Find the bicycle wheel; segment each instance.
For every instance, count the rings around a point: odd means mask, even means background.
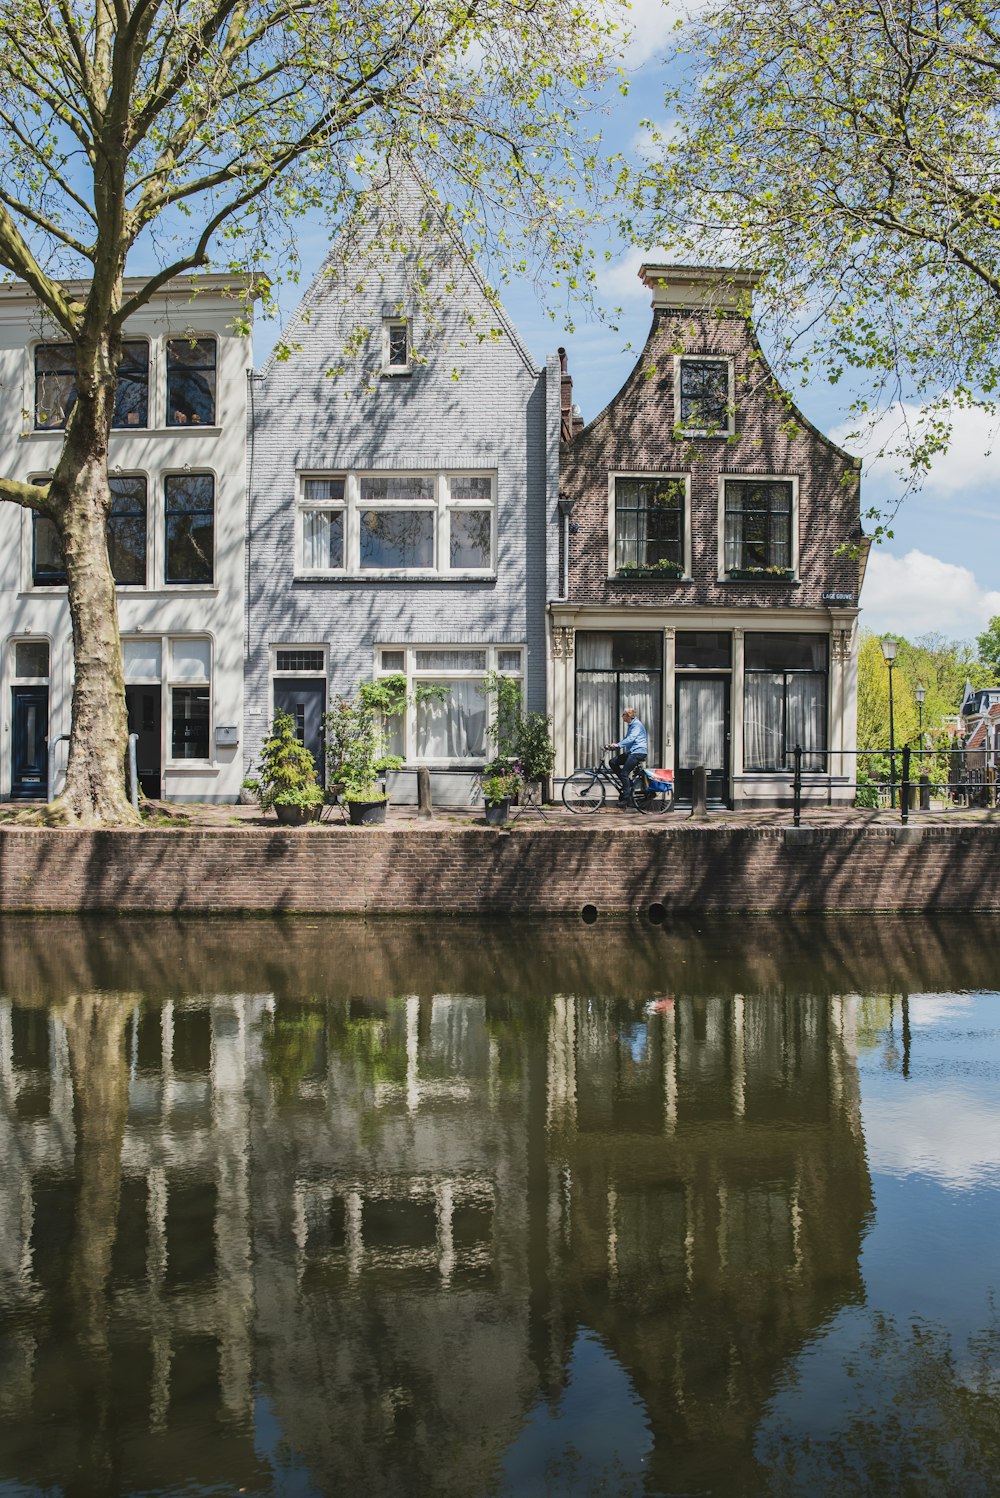
[[[662,813],[669,809],[673,801],[673,792],[672,787],[666,790],[657,790],[648,779],[644,779],[643,784],[634,783],[633,792],[633,798],[636,809],[642,813]]]
[[[564,781],[562,789],[562,798],[564,806],[573,813],[588,814],[598,811],[605,804],[606,792],[603,780],[592,770],[578,770]]]

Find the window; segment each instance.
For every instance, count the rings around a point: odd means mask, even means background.
[[[170,677],[169,682],[171,738],[171,758],[176,761],[207,761],[210,757],[210,682],[211,644],[208,639],[195,637],[177,637],[169,642]]]
[[[325,476],[304,476],[301,481],[299,571],[305,574],[342,573],[346,575],[416,573],[431,575],[490,575],[494,568],[495,478],[487,473],[386,473],[372,472]]]
[[[687,435],[722,436],[732,435],[734,428],[733,364],[729,358],[712,356],[696,357],[683,356],[678,359],[675,380],[675,395],[678,424]]]
[[[410,353],[409,326],[407,320],[402,318],[391,318],[383,320],[383,373],[399,373],[410,372]]]
[[[31,640],[14,642],[14,674],[17,679],[46,680],[49,675],[49,645],[47,641]]]
[[[214,574],[214,477],[209,474],[178,474],[167,476],[164,482],[165,510],[165,547],[164,580],[166,584],[203,584],[212,582]]]
[[[166,350],[167,426],[195,424],[212,425],[216,422],[216,341],[212,338],[167,339]]]
[[[32,510],[32,579],[34,586],[66,586],[67,579],[61,539],[53,520]]]
[[[576,635],[576,763],[581,766],[599,764],[604,745],[622,738],[624,731],[621,716],[626,707],[632,707],[647,730],[649,741],[649,765],[657,762],[660,730],[663,632],[613,631],[603,632],[579,631]]]
[[[108,554],[115,582],[120,586],[146,586],[147,524],[147,489],[145,476],[115,476],[109,479],[112,501],[107,530]]]
[[[731,666],[732,634],[727,631],[679,631],[675,634],[675,667],[680,670],[687,669],[700,671],[711,670],[729,670]]]
[[[794,506],[794,485],[792,480],[758,479],[725,479],[724,484],[724,526],[725,548],[724,566],[727,573],[770,571],[774,574],[791,572],[794,566],[792,546],[792,525]]]
[[[484,690],[484,678],[490,669],[521,679],[524,656],[523,647],[449,645],[383,648],[378,652],[379,674],[405,674],[409,706],[403,715],[388,725],[390,750],[409,760],[423,763],[482,762],[490,752],[485,732],[489,721],[489,700]]]
[[[659,573],[666,576],[683,574],[685,570],[685,528],[686,480],[678,477],[615,477],[614,482],[615,524],[615,570],[621,573]]]
[[[744,725],[744,766],[747,770],[776,771],[793,769],[793,750],[797,743],[804,751],[802,763],[805,770],[822,771],[826,765],[828,640],[825,635],[790,633],[747,633],[745,640]]]
[[[35,351],[35,429],[52,430],[64,428],[76,401],[76,372],[73,344],[40,344]],[[112,423],[112,427],[147,426],[148,420],[149,346],[144,340],[125,341],[122,346]]]
[[[276,672],[298,674],[305,673],[325,673],[325,658],[323,649],[277,649],[276,654]]]
[[[303,568],[307,571],[341,570],[344,566],[345,496],[345,479],[341,477],[327,478],[309,478],[304,481],[304,501],[302,513],[302,548]]]

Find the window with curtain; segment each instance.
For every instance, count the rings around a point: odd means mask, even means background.
[[[791,570],[792,563],[793,484],[788,480],[725,480],[725,571],[757,569]]]
[[[496,536],[496,478],[489,473],[434,472],[413,473],[351,472],[300,477],[300,536],[297,570],[306,573],[341,572],[349,576],[405,572],[446,575],[491,575],[495,568]]]
[[[684,518],[686,487],[683,478],[620,478],[615,479],[615,502],[616,570],[650,568],[669,563],[684,570]]]
[[[488,671],[494,670],[521,680],[524,662],[523,646],[467,645],[388,646],[379,650],[379,676],[400,675],[406,676],[408,708],[385,724],[391,752],[411,761],[437,763],[483,762],[490,753],[486,732],[489,720],[490,700],[483,686]]]
[[[659,752],[662,687],[662,634],[658,632],[609,631],[605,632],[580,631],[576,635],[576,762],[578,767],[599,764],[605,744],[620,740],[624,732],[620,716],[626,707],[632,707],[646,728],[649,739],[649,764],[655,762]]]
[[[744,768],[748,770],[781,771],[793,768],[793,752],[797,743],[803,749],[802,769],[821,772],[826,768],[828,671],[828,639],[826,635],[789,633],[748,633],[745,638],[744,722]]]

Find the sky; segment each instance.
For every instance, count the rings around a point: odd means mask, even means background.
[[[934,632],[948,639],[972,640],[1000,610],[1000,488],[996,476],[1000,452],[1000,418],[970,411],[959,413],[951,449],[937,460],[920,492],[906,497],[891,523],[892,538],[872,548],[861,598],[863,628],[915,638]],[[599,275],[598,294],[606,308],[621,310],[611,319],[599,320],[578,310],[572,332],[548,315],[528,285],[507,285],[501,298],[538,364],[559,346],[566,346],[576,399],[587,422],[597,416],[623,384],[644,344],[651,320],[649,292],[637,278],[641,263],[671,258],[661,245],[638,248],[611,245],[612,261]],[[626,58],[630,83],[628,97],[613,96],[603,123],[607,146],[635,156],[649,146],[645,119],[670,128],[665,98],[673,69],[671,27],[676,14],[659,0],[633,0],[634,32]],[[878,451],[877,433],[862,443],[854,439],[846,411],[852,395],[847,383],[837,388],[815,384],[793,393],[800,410],[817,426],[862,459],[862,512],[873,506],[885,513],[893,510],[903,489],[889,464],[864,461]],[[317,231],[300,239],[305,286],[322,259],[326,236]],[[259,363],[276,336],[274,329],[259,328],[255,355]]]

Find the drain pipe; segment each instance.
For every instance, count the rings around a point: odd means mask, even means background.
[[[49,805],[55,799],[54,786],[54,776],[55,754],[56,747],[63,742],[69,742],[71,734],[65,733],[49,742],[48,753],[48,801]]]
[[[137,742],[138,736],[135,732],[128,735],[128,763],[131,805],[138,814],[139,806],[137,763]]]
[[[562,542],[561,550],[562,554],[562,574],[560,582],[560,601],[567,601],[569,596],[569,557],[570,535],[576,529],[570,525],[570,519],[575,502],[575,496],[570,497],[560,494],[558,501],[558,509],[560,517],[562,534],[561,538]]]

